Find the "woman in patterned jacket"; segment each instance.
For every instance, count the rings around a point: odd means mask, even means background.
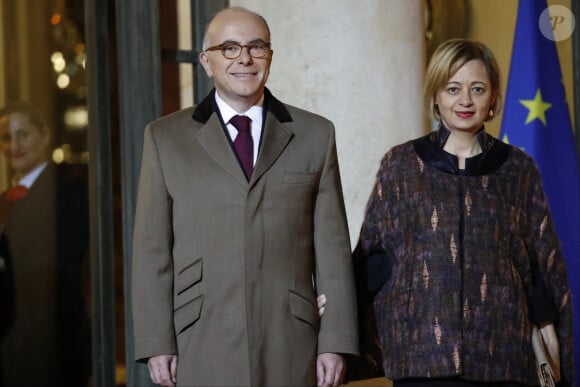
[[[492,383],[496,386],[537,385],[538,381],[531,341],[532,325],[538,324],[556,360],[556,373],[563,385],[573,385],[571,297],[565,263],[550,215],[539,172],[531,158],[520,149],[503,143],[485,132],[484,123],[497,115],[501,105],[500,75],[496,61],[490,50],[481,43],[461,39],[444,42],[434,53],[427,70],[425,96],[427,107],[439,123],[438,131],[394,147],[383,158],[367,208],[355,259],[359,280],[359,297],[372,300],[382,361],[382,369],[395,386],[477,386]]]

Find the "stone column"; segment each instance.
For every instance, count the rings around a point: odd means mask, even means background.
[[[229,5],[246,7],[264,16],[270,25],[274,54],[270,78],[267,85],[277,97],[283,101],[325,116],[333,121],[336,127],[338,153],[352,243],[357,241],[366,205],[381,158],[388,149],[394,145],[419,136],[424,132],[422,93],[425,51],[424,24],[421,0],[291,0],[231,0]]]

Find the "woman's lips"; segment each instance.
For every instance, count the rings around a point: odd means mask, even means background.
[[[463,119],[466,119],[472,117],[474,114],[474,112],[464,112],[456,111],[455,114],[459,117]]]

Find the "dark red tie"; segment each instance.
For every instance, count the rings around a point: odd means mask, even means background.
[[[14,203],[24,198],[28,193],[28,189],[24,186],[18,185],[12,187],[4,192],[0,200],[0,224],[4,224],[4,223],[9,217],[13,207]]]
[[[250,180],[253,170],[253,142],[251,132],[251,120],[248,116],[237,115],[231,118],[230,123],[238,130],[238,134],[233,142],[235,150],[238,156],[247,179]]]

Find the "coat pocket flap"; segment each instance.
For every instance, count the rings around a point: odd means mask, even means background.
[[[316,182],[318,177],[318,172],[298,172],[284,171],[284,183],[289,184],[312,184]]]
[[[182,293],[196,284],[201,281],[202,277],[203,267],[203,261],[201,257],[192,263],[180,270],[177,276],[175,286],[177,295]]]
[[[174,311],[174,320],[175,330],[178,335],[194,324],[200,317],[202,307],[204,299],[204,295],[200,295],[200,296],[181,306]]]
[[[318,313],[317,309],[313,303],[306,299],[306,298],[291,290],[290,289],[289,294],[290,305],[292,314],[297,318],[304,321],[314,327],[318,326],[317,325],[318,319]]]

